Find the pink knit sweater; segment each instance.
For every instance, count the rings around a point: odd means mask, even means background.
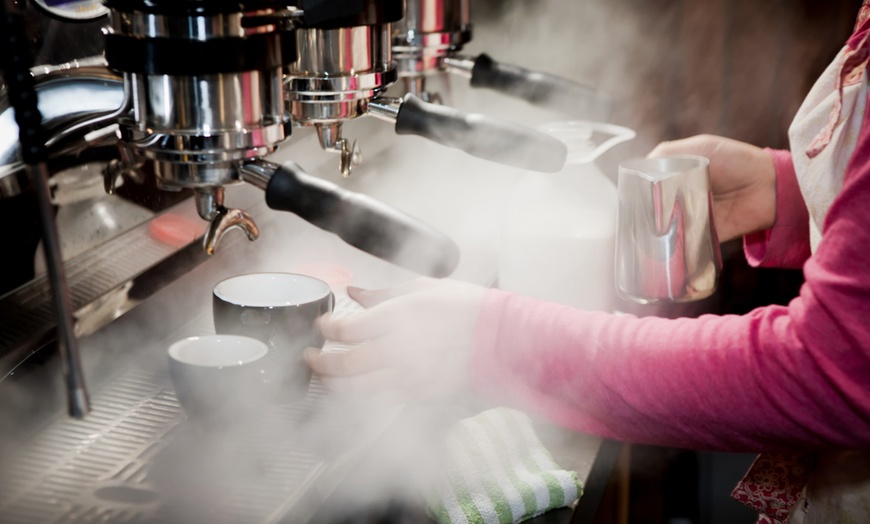
[[[870,448],[870,126],[866,114],[859,144],[847,170],[843,188],[827,214],[822,241],[815,254],[809,258],[808,218],[788,152],[772,152],[777,170],[777,219],[774,228],[745,238],[745,254],[754,265],[803,267],[806,280],[798,297],[787,306],[764,306],[742,316],[704,316],[694,319],[639,318],[584,311],[493,289],[486,295],[476,327],[471,368],[476,387],[483,392],[542,415],[575,430],[616,439],[678,447],[739,451],[839,448]]]

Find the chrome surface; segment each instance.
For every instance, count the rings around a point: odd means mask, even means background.
[[[288,66],[285,89],[290,112],[294,121],[302,125],[327,124],[340,122],[358,117],[365,113],[368,100],[386,90],[396,79],[395,67],[392,63],[390,43],[390,24],[322,30],[306,28],[296,30],[298,54],[297,60]]]
[[[340,155],[339,162],[339,170],[343,177],[350,177],[353,168],[361,163],[362,158],[362,154],[360,149],[357,145],[356,141],[351,142],[347,139],[341,137],[341,133],[342,127],[340,123],[332,124],[320,124],[315,126],[320,144],[323,150]]]
[[[131,114],[120,120],[122,138],[128,161],[132,164],[145,159],[153,161],[159,187],[170,189],[223,187],[238,181],[237,170],[241,161],[270,154],[289,135],[290,117],[284,110],[283,77],[281,67],[264,70],[194,75],[166,75],[125,72],[125,85],[130,94]],[[112,12],[112,32],[137,39],[165,39],[208,41],[226,39],[242,39],[250,35],[276,33],[284,18],[288,18],[296,9],[277,10],[269,8],[246,11],[240,3],[237,12],[208,15],[160,15],[139,11],[123,12],[114,8]]]
[[[222,186],[216,186],[212,187],[206,187],[195,189],[195,199],[198,215],[205,220],[212,220],[217,214],[223,205],[225,197],[225,188]]]
[[[30,186],[29,178],[27,173],[22,164],[19,169],[4,172],[0,171],[0,199],[19,195]]]
[[[57,344],[67,395],[67,410],[70,416],[81,419],[90,412],[90,404],[79,353],[79,346],[75,331],[72,303],[65,264],[62,255],[57,223],[54,216],[49,184],[49,173],[45,161],[34,164],[27,164],[26,167],[36,192],[42,229],[43,249],[51,290],[58,335]]]
[[[71,72],[79,71],[85,68],[106,68],[107,64],[104,56],[96,56],[92,57],[86,57],[72,60],[68,62],[59,64],[46,64],[35,66],[31,70],[35,77],[49,74],[59,76],[65,72]],[[106,70],[106,74],[116,77],[116,75]]]
[[[275,9],[263,9],[254,11],[217,14],[206,16],[168,16],[135,11],[131,13],[113,12],[111,29],[116,33],[149,38],[175,38],[204,41],[216,38],[242,37],[260,33],[270,33],[276,30],[276,24],[259,24],[253,27],[245,18],[275,15]]]
[[[173,158],[164,152],[159,152],[165,155],[154,161],[154,172],[157,178],[158,187],[165,190],[176,191],[186,188],[192,188],[197,189],[201,188],[229,186],[237,182],[237,175],[238,161],[229,161],[229,162],[199,157],[197,162],[185,163],[177,158]],[[149,155],[144,158],[150,156],[154,151],[148,151]]]
[[[96,19],[106,15],[108,12],[108,8],[104,6],[100,0],[74,0],[66,2],[49,2],[45,0],[34,0],[36,5],[55,16],[64,19],[76,21]]]
[[[245,163],[239,170],[240,178],[244,181],[262,190],[266,189],[270,180],[277,170],[277,164],[255,160],[255,161]]]
[[[205,136],[222,133],[253,133],[261,127],[285,122],[282,95],[282,75],[279,67],[271,70],[239,73],[181,76],[128,74],[124,80],[129,84],[134,105],[133,122],[140,130],[155,133],[172,131],[181,134],[197,134]],[[266,145],[257,143],[257,135],[251,138],[254,146]]]
[[[361,160],[361,153],[355,142],[342,137],[342,123],[366,114],[369,102],[383,92],[398,79],[396,69],[392,61],[390,38],[390,24],[375,25],[333,29],[296,29],[296,36],[298,53],[297,60],[288,66],[285,87],[288,108],[294,122],[302,126],[316,126],[321,146],[326,151],[339,154],[339,170],[346,178]]]
[[[451,57],[445,57],[444,62],[445,69],[449,72],[470,79],[471,77],[475,62],[473,58],[461,56],[455,56]]]
[[[618,183],[619,207],[616,254],[616,278],[617,292],[625,299],[644,304],[665,301],[682,302],[706,298],[715,291],[718,273],[722,262],[712,214],[712,199],[708,170],[709,161],[702,157],[686,156],[648,159],[633,159],[620,163]]]
[[[303,28],[297,30],[296,35],[298,50],[297,60],[289,66],[289,73],[291,77],[301,76],[310,77],[353,75],[371,71],[390,69],[391,55],[389,34],[390,24],[377,24],[379,25],[329,29]]]
[[[215,215],[212,219],[203,241],[205,252],[210,255],[215,253],[219,243],[227,231],[236,228],[244,232],[247,237],[250,241],[255,241],[259,236],[259,230],[251,215],[244,211],[239,209],[229,209],[224,207],[220,207]]]
[[[141,185],[145,183],[145,176],[140,169],[144,166],[140,164],[129,164],[121,159],[112,159],[106,165],[103,171],[103,188],[105,193],[109,195],[115,194],[116,189],[126,178],[137,184]]]
[[[462,49],[463,45],[470,40],[470,15],[469,0],[405,0],[405,16],[403,20],[395,24],[393,30],[393,50],[398,66],[400,76],[417,76],[435,73],[442,71],[444,58],[454,52]]]
[[[70,146],[67,151],[80,151],[90,146],[84,138],[90,132],[113,124],[114,115],[124,106],[125,95],[121,78],[104,67],[78,67],[71,65],[44,71],[34,75],[44,125],[52,135],[49,145],[62,143]],[[19,159],[18,127],[13,112],[4,97],[0,102],[0,187],[3,191],[3,196],[14,196],[16,190],[20,190],[21,171],[23,166]]]
[[[396,122],[402,102],[402,98],[381,97],[369,103],[369,114],[374,117],[392,123]]]
[[[198,187],[230,184],[237,180],[236,170],[239,161],[264,155],[274,151],[278,144],[286,138],[289,115],[285,114],[282,96],[282,75],[279,67],[269,71],[253,71],[241,73],[183,76],[125,74],[125,82],[131,93],[133,108],[132,116],[120,120],[123,141],[134,157],[154,160],[160,184],[168,188]]]

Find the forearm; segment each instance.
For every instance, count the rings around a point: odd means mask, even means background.
[[[707,316],[696,319],[633,318],[578,310],[495,291],[487,297],[476,337],[473,370],[478,389],[502,400],[530,409],[576,430],[629,441],[693,448],[753,451],[799,447],[850,446],[870,442],[870,404],[847,381],[858,373],[870,376],[866,356],[857,348],[846,348],[853,354],[832,364],[825,352],[832,348],[805,344],[792,316],[800,313],[803,305],[765,307],[745,316]]]

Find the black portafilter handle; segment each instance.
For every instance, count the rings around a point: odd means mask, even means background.
[[[438,277],[448,276],[457,266],[459,259],[459,247],[445,234],[411,216],[366,195],[346,190],[333,183],[308,174],[297,164],[290,162],[281,165],[259,160],[242,168],[242,178],[264,189],[267,204],[271,209],[291,212],[321,229],[335,234],[347,243],[372,255],[423,275]]]
[[[603,99],[592,87],[552,74],[530,70],[514,65],[499,62],[484,53],[475,58],[471,74],[470,85],[475,88],[488,88],[516,98],[537,106],[558,111],[572,115],[587,115],[591,113],[606,111],[605,107],[598,107],[606,104]]]
[[[473,156],[506,165],[523,169],[551,173],[560,171],[564,166],[567,155],[566,145],[558,139],[531,128],[478,113],[467,113],[454,108],[426,102],[411,94],[406,94],[399,106],[395,124],[396,133],[402,135],[417,135],[446,146],[462,150]]]

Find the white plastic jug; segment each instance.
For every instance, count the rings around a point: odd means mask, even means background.
[[[500,244],[497,284],[499,288],[546,300],[590,310],[612,311],[614,304],[614,255],[618,208],[617,186],[595,165],[594,160],[610,148],[635,136],[631,129],[604,123],[572,121],[549,124],[541,129],[566,142],[569,150],[568,159],[563,170],[555,174],[528,173],[518,183],[507,208]]]

